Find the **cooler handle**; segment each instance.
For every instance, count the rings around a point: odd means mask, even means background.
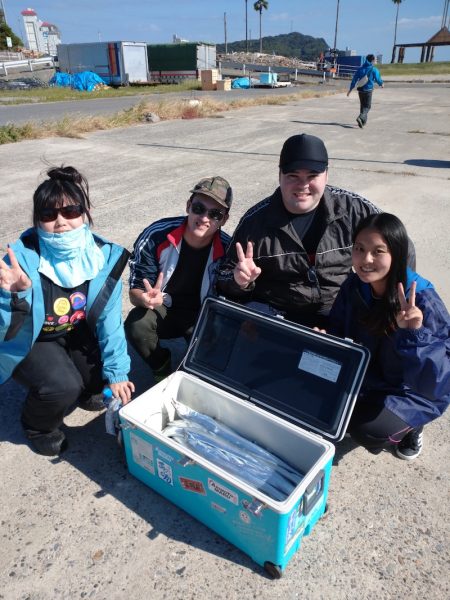
[[[187,456],[184,456],[178,460],[178,464],[179,464],[183,467],[189,466],[192,465],[196,465],[195,460]]]
[[[305,515],[309,514],[312,509],[316,504],[319,499],[323,494],[324,475],[324,470],[320,470],[316,476],[310,484],[306,489],[303,498],[303,514]]]

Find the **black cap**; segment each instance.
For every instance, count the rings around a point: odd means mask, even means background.
[[[289,173],[301,169],[306,169],[318,172],[324,172],[328,166],[328,154],[325,146],[322,140],[316,136],[305,134],[299,134],[288,138],[284,143],[281,151],[279,166],[283,174]]]

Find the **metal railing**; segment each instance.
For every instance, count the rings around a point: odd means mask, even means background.
[[[48,64],[50,67],[54,67],[54,61],[53,57],[42,57],[44,58],[22,60],[14,61],[8,61],[0,62],[0,74],[8,75],[8,70],[18,68],[24,70],[24,66],[29,68],[25,70],[33,71],[33,67],[35,66]]]

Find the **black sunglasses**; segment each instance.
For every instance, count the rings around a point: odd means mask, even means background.
[[[54,221],[57,219],[59,212],[63,218],[70,220],[80,217],[84,212],[84,208],[78,204],[74,205],[69,205],[61,207],[51,208],[45,208],[40,210],[38,215],[41,222],[49,222]]]
[[[191,209],[192,213],[200,216],[206,213],[209,218],[217,221],[221,221],[224,217],[226,213],[225,212],[215,208],[209,209],[200,202],[196,201],[191,203]]]

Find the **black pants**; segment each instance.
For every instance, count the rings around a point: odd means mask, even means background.
[[[64,336],[51,341],[36,342],[27,356],[16,368],[13,374],[14,380],[29,388],[22,414],[22,422],[25,428],[45,432],[52,431],[60,426],[67,411],[83,394],[87,396],[101,392],[103,388],[102,365],[98,343],[87,327],[81,326],[79,331],[75,330]]]
[[[368,118],[368,114],[371,108],[372,96],[373,91],[358,91],[359,98],[360,102],[360,112],[359,116],[364,126],[367,122]]]
[[[172,339],[180,337],[190,338],[198,316],[198,310],[186,310],[175,308],[168,308],[163,305],[153,310],[137,307],[131,310],[124,324],[127,338],[139,355],[154,369],[160,368],[164,355],[159,344],[159,339]]]
[[[368,449],[382,449],[399,443],[404,437],[413,428],[384,406],[384,402],[385,398],[384,394],[373,392],[357,400],[349,425],[348,430],[352,438],[359,444]]]

